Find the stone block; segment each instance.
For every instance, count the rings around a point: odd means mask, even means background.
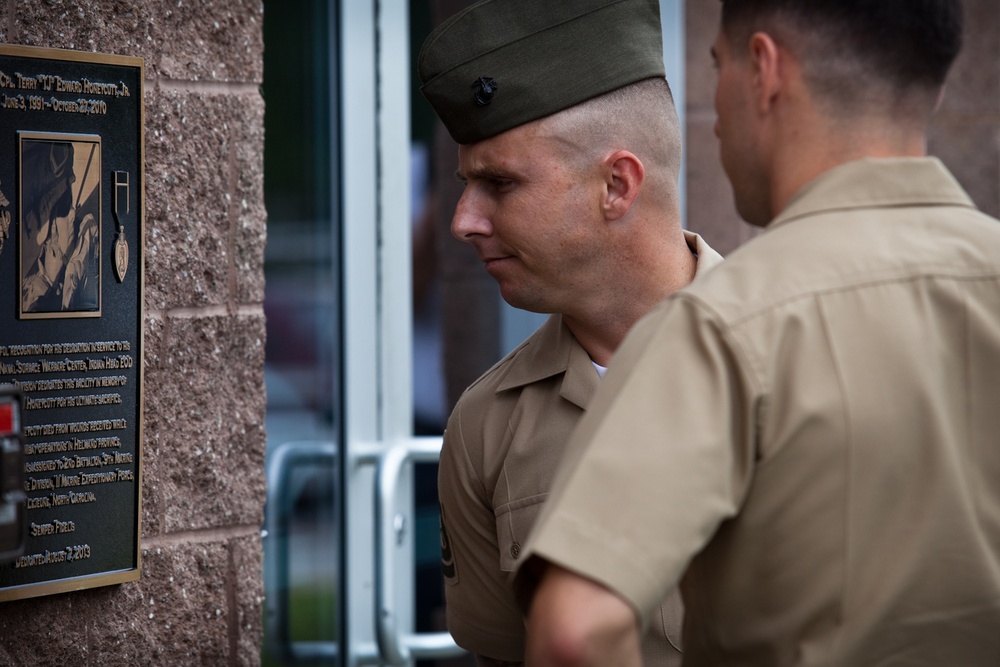
[[[262,608],[264,597],[262,565],[262,545],[259,534],[230,540],[230,548],[234,567],[233,576],[238,585],[236,589],[236,618],[234,622],[238,623],[236,654],[236,665],[254,665],[259,663],[263,636]]]
[[[264,469],[264,415],[266,399],[263,380],[264,318],[262,314],[225,317],[169,317],[160,367],[155,374],[158,383],[156,401],[147,401],[146,410],[150,423],[159,425],[149,438],[155,453],[147,457],[155,505],[162,509],[162,529],[165,533],[231,525],[261,525],[265,492]]]
[[[266,229],[267,215],[262,200],[255,203],[241,199],[241,210],[236,222],[235,256],[236,268],[236,301],[240,304],[262,304],[264,297],[264,289],[265,283],[263,266],[266,241]]]
[[[126,666],[171,665],[233,665],[229,660],[227,585],[229,573],[227,545],[223,542],[182,544],[169,547],[143,548],[140,581],[123,585],[120,590],[92,608],[102,610],[99,622],[90,629],[91,655],[85,664]]]
[[[155,7],[155,3],[140,4],[118,0],[49,0],[45,3],[31,0],[16,0],[5,5],[12,15],[4,23],[6,41],[17,44],[103,53],[144,58],[146,68],[158,58],[158,46],[148,32],[153,20],[150,10]]]
[[[64,665],[68,663],[88,664],[87,635],[88,627],[93,621],[93,614],[87,603],[93,595],[68,594],[2,603],[0,614],[0,665],[8,666],[29,665],[41,667]]]
[[[155,20],[149,29],[150,35],[157,46],[159,57],[154,67],[156,74],[172,79],[181,80],[260,83],[263,79],[263,3],[259,0],[173,0],[161,3],[150,3],[149,7],[156,8]]]
[[[111,665],[118,667],[147,667],[151,665],[258,665],[259,657],[261,594],[258,537],[246,537],[225,542],[197,543],[143,549],[141,578],[136,582],[47,597],[4,603],[0,621],[0,665],[62,666],[66,664]],[[235,613],[241,620],[238,660],[230,661],[230,625]],[[229,605],[229,587],[237,588],[238,609],[232,610]]]
[[[225,304],[227,300],[229,271],[231,259],[229,243],[232,165],[230,158],[230,128],[234,122],[229,96],[169,91],[146,91],[146,157],[146,304],[152,310]]]
[[[263,6],[260,0],[172,0],[165,2],[134,3],[121,0],[48,0],[44,2],[18,0],[7,4],[14,20],[3,23],[12,27],[3,36],[14,43],[143,57],[145,61],[148,77],[161,76],[177,80],[228,82],[261,82],[263,77]]]
[[[141,459],[142,477],[142,527],[141,532],[142,536],[156,535],[162,532],[162,503],[164,499],[157,493],[158,481],[164,472],[159,465],[160,437],[170,426],[169,416],[162,409],[158,409],[160,388],[165,380],[164,357],[166,352],[165,343],[165,324],[162,319],[146,317],[144,328],[143,349],[143,381],[143,439]]]
[[[235,299],[239,304],[261,304],[264,297],[264,257],[267,213],[265,209],[263,188],[264,176],[263,154],[264,148],[264,101],[257,93],[233,97],[230,101],[233,119],[231,140],[235,147],[235,167],[236,179],[232,205],[234,212],[234,257],[236,278]]]

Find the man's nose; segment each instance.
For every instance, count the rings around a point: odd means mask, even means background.
[[[471,186],[467,186],[456,207],[451,226],[451,232],[456,239],[466,242],[471,243],[476,236],[488,236],[492,234],[493,229],[482,204],[481,198],[476,195]]]

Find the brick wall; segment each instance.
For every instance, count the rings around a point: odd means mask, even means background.
[[[263,101],[258,91],[262,78],[262,6],[260,0],[81,0],[1,0],[0,42],[143,57],[145,61],[145,351],[142,555],[141,578],[135,583],[0,604],[0,665],[255,665],[259,663],[262,597],[260,528],[264,498],[263,261],[266,216],[263,201]]]
[[[929,152],[941,158],[981,209],[993,216],[1000,214],[1000,19],[995,0],[963,0],[966,22],[965,45],[951,72],[943,104],[932,124],[929,141]],[[715,116],[713,103],[716,76],[708,52],[716,36],[721,4],[716,0],[686,0],[688,178],[688,226],[702,235],[724,255],[759,232],[740,220],[734,211],[731,189],[718,160],[718,143],[713,131]]]

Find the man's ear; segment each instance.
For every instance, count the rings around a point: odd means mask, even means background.
[[[607,168],[605,172],[605,193],[602,206],[606,220],[610,221],[622,218],[629,210],[637,198],[644,179],[644,166],[637,156],[627,150],[618,150],[607,157],[604,162]]]
[[[787,64],[785,60],[787,56],[787,52],[781,49],[770,35],[764,32],[756,32],[751,36],[748,47],[749,51],[749,56],[754,78],[754,92],[757,111],[762,113],[770,111],[777,96],[781,91],[787,71]]]

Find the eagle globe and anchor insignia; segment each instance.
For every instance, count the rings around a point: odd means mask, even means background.
[[[499,87],[495,79],[488,76],[480,76],[472,85],[474,92],[473,98],[478,106],[485,106],[490,104],[495,94]]]

